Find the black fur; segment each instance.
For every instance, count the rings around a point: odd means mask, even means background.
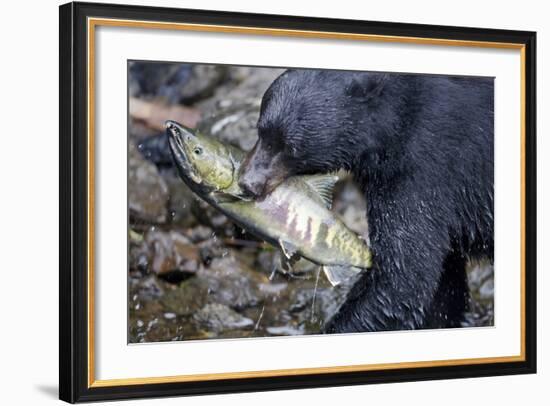
[[[303,70],[286,71],[273,83],[264,96],[258,125],[260,140],[242,168],[240,184],[252,194],[259,195],[276,186],[280,179],[295,174],[332,171],[342,168],[350,170],[366,194],[369,237],[375,260],[375,269],[365,272],[352,289],[345,303],[326,327],[326,332],[347,332],[460,326],[467,305],[468,293],[465,269],[467,257],[493,257],[493,121],[494,87],[492,78],[457,77],[407,74],[390,74]]]

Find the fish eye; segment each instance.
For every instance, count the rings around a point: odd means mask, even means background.
[[[194,151],[193,151],[195,155],[201,155],[203,151],[202,148],[198,147],[195,147]]]

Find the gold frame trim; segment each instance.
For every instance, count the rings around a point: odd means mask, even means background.
[[[526,360],[525,289],[525,164],[526,124],[525,120],[526,98],[525,92],[526,68],[526,51],[525,44],[412,37],[300,30],[201,24],[173,23],[105,18],[88,18],[87,24],[88,62],[88,129],[88,267],[87,272],[88,294],[88,387],[92,388],[135,385],[235,379],[289,376],[382,370],[390,370],[400,368],[417,368],[513,362],[522,362]],[[490,48],[520,50],[520,82],[521,86],[520,121],[521,207],[521,231],[520,307],[520,355],[511,356],[406,362],[323,367],[198,374],[153,377],[95,380],[94,291],[95,285],[94,272],[95,266],[94,257],[95,222],[94,218],[95,166],[95,30],[97,26],[125,27],[202,32],[211,32],[254,35],[347,40],[398,43],[406,43],[426,45]]]

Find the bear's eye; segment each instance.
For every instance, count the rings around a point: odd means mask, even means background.
[[[196,147],[193,152],[194,152],[195,155],[201,155],[203,151],[202,148],[198,147]]]

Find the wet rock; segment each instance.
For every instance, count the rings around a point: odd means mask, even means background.
[[[166,293],[162,298],[161,301],[164,311],[172,312],[180,316],[185,316],[194,314],[195,312],[206,304],[208,299],[208,286],[204,280],[195,277],[186,280],[181,283],[179,287]]]
[[[140,142],[145,139],[159,134],[158,130],[154,130],[147,126],[143,123],[135,119],[130,118],[129,123],[129,135],[130,141],[136,145],[139,145]]]
[[[226,256],[229,252],[227,248],[217,239],[215,234],[212,238],[204,240],[197,244],[200,249],[200,255],[202,260],[204,264],[209,266],[214,259],[217,258]]]
[[[217,212],[212,215],[210,219],[210,224],[214,227],[212,228],[220,229],[227,225],[229,221],[227,217],[219,212]]]
[[[234,309],[238,310],[259,305],[262,301],[264,297],[259,285],[270,282],[264,275],[254,271],[241,262],[237,261],[233,255],[227,255],[226,257],[220,258],[215,258],[211,263],[208,269],[201,270],[197,275],[200,279],[204,280],[208,288],[209,301],[215,302],[227,305]]]
[[[366,215],[366,200],[359,188],[350,175],[343,172],[338,175],[342,178],[336,185],[333,204],[333,210],[340,215],[346,226],[355,232],[359,235],[364,237],[368,236],[368,225]]]
[[[195,276],[182,282],[179,287],[165,294],[162,300],[165,310],[181,315],[193,314],[196,310],[208,303],[216,303],[228,306],[236,310],[240,310],[259,305],[265,297],[259,285],[268,282],[264,277],[236,261],[231,254],[224,258],[218,258],[213,261],[208,269],[202,268],[197,272]]]
[[[470,286],[470,291],[477,291],[483,283],[489,279],[493,279],[493,266],[489,262],[485,261],[478,261],[470,264],[467,268],[468,281]]]
[[[132,299],[136,304],[141,302],[148,301],[156,300],[163,296],[165,290],[160,281],[153,275],[139,279],[133,284],[132,289],[133,294]],[[133,278],[132,281],[136,281]]]
[[[149,263],[150,259],[150,254],[149,247],[144,243],[144,239],[143,235],[131,229],[129,231],[129,270],[136,270],[145,274],[148,272]]]
[[[254,326],[253,320],[245,317],[233,310],[228,306],[216,303],[212,303],[205,306],[194,314],[194,319],[200,323],[215,331],[220,331],[230,329],[246,329]]]
[[[227,76],[227,67],[218,65],[198,65],[174,63],[133,62],[130,66],[130,96],[153,97],[159,97],[171,103],[183,103],[190,104],[197,100],[210,96],[214,90]]]
[[[197,220],[194,214],[194,207],[198,204],[198,200],[194,194],[182,180],[171,174],[165,174],[164,178],[169,190],[169,196],[168,209],[171,223],[186,228],[192,227],[197,224]]]
[[[274,256],[274,251],[268,250],[262,250],[256,257],[256,261],[258,265],[259,269],[260,269],[267,274],[270,275],[276,270],[276,265],[279,263],[275,261]]]
[[[228,85],[217,90],[212,98],[198,105],[205,118],[200,122],[198,127],[203,133],[215,136],[221,140],[232,144],[244,150],[250,150],[256,142],[257,136],[256,126],[259,115],[259,111],[263,95],[275,78],[281,74],[284,70],[270,69],[252,69],[244,68],[231,68],[230,73],[231,80]]]
[[[140,299],[145,300],[152,300],[160,298],[164,293],[164,289],[158,279],[153,276],[150,276],[143,279],[140,283],[138,288]]]
[[[289,307],[289,311],[295,313],[300,312],[306,309],[306,308],[311,302],[312,297],[311,296],[308,292],[303,291],[301,292],[296,292],[291,304]]]
[[[494,296],[494,283],[492,279],[488,279],[490,280],[485,281],[479,290],[480,299],[485,300],[492,300]]]
[[[303,335],[305,331],[303,327],[301,326],[295,327],[286,325],[284,326],[275,326],[267,327],[266,330],[270,335],[277,336],[284,336]]]
[[[238,104],[254,105],[259,106],[262,98],[265,92],[271,84],[285,69],[259,69],[247,67],[229,67],[228,72],[228,77],[224,84],[216,89],[212,97],[197,104],[205,116],[214,115],[217,111],[230,108]]]
[[[173,159],[171,153],[168,141],[168,138],[164,132],[162,132],[142,139],[142,140],[137,147],[143,157],[152,162],[158,167],[165,168],[170,168],[174,167]]]
[[[129,66],[130,92],[130,96],[147,96],[151,97],[161,95],[170,99],[176,99],[172,102],[177,102],[177,94],[178,89],[186,85],[191,77],[192,66],[187,64],[160,63],[150,62],[131,62]]]
[[[345,300],[347,294],[351,286],[352,285],[342,286],[324,288],[318,292],[315,301],[317,305],[316,313],[320,315],[321,325],[328,321],[338,310]]]
[[[143,123],[147,126],[160,132],[164,132],[166,120],[173,120],[191,128],[195,128],[201,117],[201,113],[197,109],[177,104],[168,104],[161,100],[146,100],[142,98],[133,97],[128,100],[128,110],[130,117]]]
[[[253,147],[257,139],[257,131],[256,126],[259,115],[259,106],[243,104],[236,105],[221,111],[216,115],[200,123],[199,128],[203,133],[212,135],[241,149],[247,151]]]
[[[156,231],[148,231],[145,237],[145,242],[150,248],[151,254],[149,262],[149,270],[160,276],[177,273],[195,273],[199,270],[200,258],[199,249],[195,245],[191,244],[188,238],[181,234],[173,230],[168,232]],[[177,275],[171,275],[172,279]]]
[[[279,297],[288,287],[288,283],[274,283],[271,282],[267,283],[263,283],[259,284],[259,288],[261,292],[262,292],[264,296],[270,296]]]
[[[221,212],[202,200],[203,199],[196,199],[195,203],[192,207],[192,212],[199,222],[209,226],[213,229],[219,230],[225,227],[229,222],[226,216],[224,216]]]
[[[128,181],[128,196],[130,216],[145,222],[154,223],[165,223],[168,217],[167,203],[169,198],[169,193],[168,188],[165,182],[158,172],[157,168],[151,163],[144,159],[133,144],[129,142]]]
[[[465,315],[465,321],[461,324],[465,327],[486,326],[494,325],[494,267],[489,261],[485,260],[475,261],[468,264],[466,269],[468,278],[468,282],[470,293],[469,310]]]
[[[316,333],[320,331],[322,327],[337,311],[344,301],[349,290],[353,284],[354,278],[351,278],[340,285],[336,287],[332,287],[323,275],[320,274],[316,289],[315,286],[315,280],[316,276],[304,281],[301,286],[296,286],[290,293],[288,309],[294,314],[297,322],[304,325],[308,333]]]
[[[192,241],[196,243],[210,238],[213,237],[213,232],[211,228],[201,225],[200,225],[188,230],[187,235]]]
[[[157,310],[158,317],[151,317],[153,313],[148,313],[140,312],[140,315],[135,318],[130,320],[130,342],[135,343],[169,341],[190,340],[212,338],[216,336],[213,333],[201,330],[193,319],[186,319],[169,312],[162,312],[162,310]]]
[[[180,88],[180,101],[186,104],[189,104],[212,95],[216,87],[226,79],[227,75],[227,67],[219,65],[193,65],[191,72],[191,77],[187,84]]]

